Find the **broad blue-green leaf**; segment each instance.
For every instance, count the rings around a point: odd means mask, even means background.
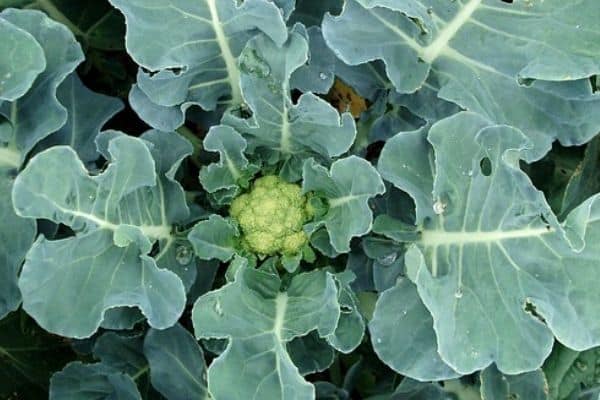
[[[350,283],[355,279],[354,273],[347,271],[335,276],[338,287],[338,301],[340,304],[340,317],[335,332],[326,337],[328,343],[337,350],[343,353],[349,353],[356,349],[360,344],[364,336],[365,330],[365,323],[359,309],[359,302],[355,294],[350,287]]]
[[[310,223],[307,229],[312,232],[324,225],[329,235],[331,244],[336,251],[342,253],[350,251],[350,241],[353,237],[362,236],[370,231],[372,224],[372,213],[368,205],[368,200],[385,191],[384,184],[375,168],[366,160],[353,156],[335,161],[332,165],[330,171],[316,163],[311,158],[305,162],[303,172],[303,193],[314,192],[320,197],[327,199],[329,207],[327,213],[318,220]]]
[[[146,93],[141,90],[138,84],[133,84],[128,96],[128,102],[141,119],[156,129],[167,131],[174,130],[185,122],[185,116],[184,111],[176,107],[169,107],[160,105],[152,102]]]
[[[56,145],[68,145],[76,151],[83,162],[87,163],[96,160],[98,156],[95,141],[96,137],[105,123],[123,108],[123,104],[119,99],[96,93],[86,88],[76,74],[70,74],[57,89],[57,97],[60,103],[68,112],[68,117],[64,126],[43,141],[42,146],[49,147]]]
[[[303,94],[294,105],[290,96],[290,75],[307,61],[308,53],[308,45],[306,40],[300,33],[293,31],[288,40],[281,48],[264,34],[251,39],[240,57],[242,92],[246,102],[253,112],[253,116],[248,119],[239,118],[231,114],[226,114],[222,122],[232,126],[247,139],[250,152],[261,150],[270,154],[269,159],[282,160],[312,156],[327,160],[342,154],[350,148],[356,134],[354,120],[348,112],[340,116],[336,110],[326,102],[312,93]]]
[[[600,174],[597,173],[600,168],[600,137],[597,136],[594,140],[589,143],[586,148],[584,157],[580,164],[579,164],[570,178],[562,196],[561,201],[560,215],[566,216],[570,211],[587,198],[600,191]]]
[[[304,92],[310,92],[324,94],[328,92],[334,83],[335,73],[336,58],[325,42],[320,27],[312,26],[307,29],[303,34],[307,39],[309,46],[309,56],[306,64],[297,69],[291,76],[290,82],[290,86]]]
[[[105,365],[132,376],[147,368],[147,362],[142,351],[143,343],[143,337],[139,334],[128,336],[118,334],[114,332],[107,332],[98,338],[94,344],[93,355]]]
[[[239,232],[233,221],[224,218],[218,215],[211,215],[208,220],[202,221],[196,224],[188,236],[189,241],[192,243],[195,253],[200,259],[205,260],[218,259],[224,262],[228,261],[236,254],[239,242]]]
[[[155,130],[149,130],[140,137],[153,145],[149,147],[152,154],[158,176],[159,192],[162,191],[165,198],[158,203],[164,209],[164,219],[174,223],[188,223],[191,218],[182,187],[175,179],[175,175],[183,159],[192,153],[192,149],[189,142],[173,132],[163,132]],[[190,288],[196,278],[196,269],[193,265],[193,258],[190,244],[182,235],[172,234],[165,240],[160,241],[160,250],[154,257],[159,268],[166,268],[176,273],[182,280],[186,290]],[[110,159],[110,153],[108,148],[110,141],[116,137],[123,136],[123,132],[107,131],[97,137],[96,142],[99,152],[103,154],[105,158]]]
[[[121,10],[127,21],[127,50],[138,64],[153,74],[140,71],[138,75],[138,87],[147,97],[148,103],[165,107],[165,113],[171,108],[182,115],[190,105],[198,105],[207,110],[214,110],[220,101],[239,106],[243,101],[239,84],[240,76],[237,59],[248,39],[262,31],[280,45],[286,40],[287,32],[283,17],[276,5],[266,0],[248,0],[241,4],[234,0],[133,0],[111,0],[112,4]],[[153,115],[143,112],[143,103],[137,103],[142,107],[138,112],[148,115],[147,122],[154,126],[155,120],[161,118],[161,114]],[[175,130],[177,125],[168,127]]]
[[[571,212],[563,224],[558,223],[544,197],[519,168],[519,161],[530,142],[519,130],[502,125],[492,125],[480,116],[469,113],[461,113],[434,124],[428,135],[430,150],[415,152],[415,134],[400,134],[388,141],[380,157],[380,170],[384,177],[412,196],[417,204],[419,237],[412,250],[422,252],[425,263],[418,262],[419,256],[406,260],[408,273],[415,280],[421,299],[432,315],[440,356],[450,367],[463,374],[481,369],[494,362],[503,373],[516,374],[538,368],[551,351],[553,336],[569,347],[583,349],[598,345],[599,317],[596,271],[600,248],[596,246],[600,233],[600,196],[592,197]],[[423,185],[423,177],[431,181],[433,175],[432,186]],[[427,150],[426,142],[421,148]]]
[[[578,352],[567,348],[562,345],[558,344],[554,348],[552,354],[546,361],[543,367],[543,371],[548,383],[549,391],[549,395],[551,399],[588,399],[597,398],[599,392],[596,390],[595,397],[584,397],[583,393],[586,392],[590,395],[594,393],[593,388],[597,388],[600,382],[600,348],[591,349],[583,352]]]
[[[549,399],[547,382],[542,371],[538,370],[517,375],[504,375],[498,371],[499,370],[493,365],[481,372],[480,376],[481,384],[481,396],[483,400],[527,399],[528,400],[545,400]]]
[[[416,286],[407,279],[400,279],[395,286],[382,293],[377,302],[373,317],[369,324],[373,348],[381,360],[397,372],[405,376],[422,381],[439,381],[457,377],[459,375],[445,364],[437,352],[437,344],[431,316],[423,304],[418,295]]]
[[[414,114],[405,107],[398,104],[394,104],[394,95],[388,91],[384,91],[378,96],[373,104],[365,111],[361,113],[357,126],[358,134],[352,150],[354,154],[364,154],[368,146],[375,142],[380,141],[384,142],[399,132],[411,131],[425,125],[425,121]]]
[[[210,129],[203,142],[205,150],[219,153],[221,160],[217,163],[213,163],[201,169],[199,177],[202,185],[205,190],[215,196],[219,204],[227,204],[240,193],[241,189],[248,187],[250,181],[260,168],[258,165],[250,163],[244,154],[247,146],[246,140],[237,132],[231,127],[220,125]]]
[[[125,26],[123,16],[106,1],[81,0],[0,0],[0,7],[15,7],[41,10],[52,19],[66,26],[86,48],[105,50],[124,50],[124,42]]]
[[[313,331],[307,335],[296,338],[287,344],[287,351],[294,364],[298,369],[300,374],[304,376],[314,373],[324,371],[334,362],[335,352],[326,340],[320,338],[317,332]]]
[[[206,383],[206,367],[202,350],[191,333],[179,325],[165,330],[149,330],[144,342],[144,354],[148,360],[150,367],[151,384],[164,396],[170,400],[209,399]]]
[[[314,387],[303,379],[286,350],[286,344],[296,337],[303,336],[316,329],[320,337],[330,335],[335,329],[339,316],[339,307],[335,282],[330,274],[322,270],[296,275],[291,281],[285,291],[281,291],[281,281],[276,275],[248,268],[240,268],[234,282],[199,298],[194,307],[192,318],[197,338],[229,338],[228,348],[210,365],[208,375],[209,391],[215,398],[240,399],[252,398],[271,399],[314,399]]]
[[[75,236],[55,241],[39,238],[28,254],[19,282],[24,301],[24,308],[47,330],[67,336],[80,338],[90,336],[99,326],[107,309],[122,306],[135,306],[141,309],[152,327],[165,328],[173,325],[183,310],[185,302],[184,288],[180,279],[170,271],[158,268],[154,259],[148,256],[153,242],[158,241],[163,248],[173,241],[172,223],[188,215],[182,188],[172,178],[181,159],[192,151],[187,142],[176,135],[150,133],[144,136],[150,141],[127,136],[115,132],[102,134],[114,138],[109,142],[106,156],[111,162],[101,175],[90,176],[73,150],[69,147],[57,146],[36,155],[17,179],[13,189],[13,202],[18,214],[23,217],[48,219],[68,226],[75,232]]]
[[[36,232],[35,222],[22,219],[15,214],[10,195],[14,179],[11,175],[10,169],[3,168],[2,150],[0,147],[0,220],[2,224],[0,228],[0,319],[18,307],[21,301],[21,294],[17,285],[17,276],[26,253],[34,240]]]
[[[439,88],[440,86],[439,82],[434,82],[434,78],[432,76],[417,92],[410,94],[402,94],[392,90],[389,95],[389,102],[396,105],[401,105],[407,108],[413,113],[431,123],[432,123],[461,111],[460,107],[456,104],[438,97]],[[401,132],[397,130],[395,133]],[[408,132],[408,129],[403,130]]]
[[[0,35],[3,39],[0,43],[0,54],[4,54],[0,61],[0,104],[4,101],[13,101],[22,96],[30,89],[35,79],[46,67],[46,63],[43,49],[31,34],[6,20],[0,17]]]
[[[279,7],[286,21],[289,18],[290,14],[294,11],[296,0],[269,0]]]
[[[409,378],[403,379],[389,399],[398,400],[447,400],[449,395],[444,389],[443,387],[436,383],[428,383],[416,381]],[[477,397],[471,397],[467,400],[481,400]],[[466,399],[463,397],[458,397],[462,400]]]
[[[71,363],[61,371],[52,376],[49,397],[50,400],[90,400],[99,399],[140,400],[142,399],[134,382],[131,377],[119,371],[101,363],[91,364],[84,364],[78,361]]]
[[[597,74],[600,69],[600,33],[593,29],[600,15],[596,0],[530,2],[522,1],[506,4],[496,0],[475,0],[450,2],[445,0],[392,2],[388,0],[348,0],[340,17],[326,16],[323,25],[324,38],[337,55],[347,63],[355,65],[376,59],[386,62],[387,73],[399,92],[411,93],[422,87],[427,80],[440,84],[439,96],[464,108],[484,115],[493,121],[519,127],[532,139],[533,149],[528,150],[528,159],[537,159],[544,155],[556,138],[568,145],[584,143],[597,133],[600,122],[600,116],[592,110],[599,108],[600,98],[593,94],[588,79],[575,80]],[[533,79],[570,82],[555,83],[539,82],[531,83]]]
[[[25,31],[34,37],[43,50],[46,62],[46,67],[37,77],[26,94],[15,101],[0,103],[0,114],[5,116],[12,125],[14,145],[21,153],[22,160],[38,141],[61,128],[67,122],[67,110],[59,102],[56,95],[57,88],[84,58],[81,48],[70,31],[64,26],[52,20],[39,11],[27,10],[6,9],[0,13],[0,18]]]

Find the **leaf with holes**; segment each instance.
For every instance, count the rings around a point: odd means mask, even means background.
[[[584,349],[600,344],[596,332],[600,329],[596,272],[600,248],[594,244],[600,239],[600,195],[593,196],[571,212],[563,224],[557,221],[543,196],[519,168],[519,161],[530,142],[516,129],[492,123],[472,113],[461,113],[434,124],[423,142],[423,131],[398,134],[387,142],[380,158],[379,169],[383,177],[411,195],[416,203],[419,238],[412,247],[423,255],[424,263],[417,263],[418,256],[406,260],[407,274],[414,279],[421,299],[433,317],[439,352],[444,362],[463,375],[484,368],[493,361],[503,373],[515,374],[538,368],[549,354],[555,337],[571,348]],[[415,151],[417,145],[424,151]]]
[[[332,275],[322,270],[295,275],[285,291],[280,291],[282,283],[277,275],[242,267],[238,271],[234,282],[199,298],[195,304],[192,318],[197,338],[227,338],[229,343],[226,349],[210,366],[208,372],[209,391],[216,398],[307,399],[314,399],[314,387],[303,379],[287,352],[286,344],[292,340],[315,330],[321,338],[334,333],[340,313],[335,282]]]
[[[241,4],[234,0],[150,0],[111,0],[112,4],[121,10],[127,21],[126,43],[128,51],[141,68],[138,74],[137,99],[140,113],[146,117],[147,122],[158,128],[174,129],[183,124],[185,111],[192,105],[197,105],[212,111],[218,104],[239,105],[243,102],[240,86],[240,71],[238,67],[238,57],[247,41],[259,32],[264,32],[280,46],[286,39],[287,32],[283,18],[276,5],[266,0],[247,0]],[[143,109],[146,104],[163,112],[153,114]],[[159,122],[168,113],[167,122]],[[148,47],[148,40],[152,40],[152,45]]]
[[[600,16],[596,0],[581,0],[566,2],[559,0],[502,2],[498,0],[413,0],[400,2],[388,0],[348,0],[340,16],[326,15],[323,25],[324,36],[329,45],[344,62],[354,65],[377,59],[385,61],[388,76],[400,93],[412,93],[429,84],[440,89],[437,96],[456,103],[465,109],[477,112],[498,123],[505,123],[522,129],[532,141],[533,148],[526,150],[528,160],[541,158],[556,138],[568,145],[584,143],[596,134],[600,116],[594,110],[600,106],[600,98],[593,94],[588,77],[600,73],[600,32],[594,29]]]
[[[270,39],[264,35],[257,36],[248,43],[240,58],[242,93],[253,114],[252,118],[244,119],[228,113],[223,119],[223,123],[234,127],[248,140],[249,152],[266,152],[265,158],[272,163],[281,160],[288,163],[282,168],[288,180],[299,180],[301,164],[297,160],[312,156],[325,161],[344,153],[350,148],[356,134],[354,120],[348,112],[341,115],[325,101],[311,93],[302,94],[295,105],[292,101],[290,91],[290,78],[293,72],[305,64],[308,58],[308,44],[306,38],[300,33],[292,31],[287,42],[280,48]]]
[[[330,244],[337,253],[349,252],[350,248],[350,242],[353,237],[362,236],[370,231],[372,224],[372,213],[368,205],[369,199],[384,193],[385,188],[380,176],[373,166],[365,160],[354,156],[335,161],[332,165],[330,171],[310,159],[305,162],[303,170],[303,192],[314,192],[316,196],[325,199],[328,205],[327,212],[310,223],[305,228],[308,232],[313,233],[321,228],[325,228]]]
[[[186,141],[173,134],[150,132],[140,139],[113,132],[112,137],[105,149],[99,146],[100,150],[112,162],[101,175],[90,176],[73,150],[68,147],[56,146],[35,156],[17,178],[13,191],[13,202],[18,214],[23,217],[48,219],[68,226],[75,232],[75,236],[53,241],[40,237],[29,251],[19,281],[19,286],[23,295],[23,307],[46,330],[71,337],[87,337],[94,333],[101,323],[106,310],[120,306],[136,306],[145,314],[151,326],[164,329],[174,324],[183,310],[185,299],[184,287],[179,277],[172,272],[158,267],[155,260],[148,255],[154,242],[165,248],[174,240],[172,224],[187,217],[188,211],[182,189],[172,178],[181,160],[192,152]],[[60,174],[48,175],[47,171],[64,171]]]

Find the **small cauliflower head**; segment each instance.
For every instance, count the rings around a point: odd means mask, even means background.
[[[230,209],[230,214],[238,223],[241,229],[243,245],[249,250],[260,255],[272,255],[276,254],[293,255],[301,251],[309,239],[303,230],[303,226],[311,217],[306,196],[302,195],[300,186],[286,182],[277,176],[264,176],[255,181],[250,192],[241,195],[232,202]]]

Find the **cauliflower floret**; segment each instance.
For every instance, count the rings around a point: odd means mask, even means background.
[[[236,198],[230,206],[230,215],[237,220],[242,232],[244,246],[251,251],[263,255],[272,255],[277,254],[290,255],[297,254],[308,241],[307,235],[303,231],[303,226],[312,216],[308,208],[306,196],[302,196],[301,189],[298,185],[286,182],[277,176],[263,176],[256,180],[251,191]]]

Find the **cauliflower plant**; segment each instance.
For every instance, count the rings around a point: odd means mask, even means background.
[[[242,242],[244,246],[254,253],[265,255],[272,255],[276,254],[291,255],[298,254],[309,240],[302,227],[312,216],[306,196],[302,195],[300,186],[286,182],[277,176],[264,176],[255,181],[250,192],[237,197],[232,203],[230,209],[230,214],[238,223],[242,232]]]

